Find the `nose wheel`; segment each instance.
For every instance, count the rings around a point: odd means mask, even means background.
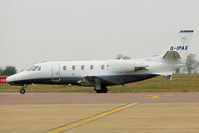
[[[24,85],[22,88],[21,90],[20,88],[20,93],[23,94],[25,94],[26,90],[24,89],[26,89],[28,85]]]
[[[22,88],[21,90],[20,88],[20,93],[23,94],[25,94],[26,90]]]

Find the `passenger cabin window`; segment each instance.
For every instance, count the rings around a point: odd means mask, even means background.
[[[65,66],[63,66],[63,70],[66,70],[68,68]]]
[[[109,70],[109,65],[107,63],[107,70]]]
[[[72,68],[72,70],[75,70],[75,65],[73,65]]]
[[[85,66],[83,65],[81,65],[81,70],[84,70],[85,68]]]
[[[101,69],[104,69],[106,67],[103,65],[101,65]]]
[[[92,65],[90,65],[90,69],[93,70],[94,66]]]

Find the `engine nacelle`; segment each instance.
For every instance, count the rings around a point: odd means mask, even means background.
[[[135,65],[131,62],[127,60],[113,60],[115,61],[111,61],[108,63],[109,67],[109,71],[116,73],[126,73],[135,71]]]

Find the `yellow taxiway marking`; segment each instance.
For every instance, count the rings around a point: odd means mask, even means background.
[[[150,99],[157,99],[161,97],[162,96],[156,95],[145,95],[145,97],[143,98]],[[167,97],[172,96],[171,94],[164,94],[163,97]]]
[[[145,95],[145,97],[143,98],[150,99],[156,99],[161,97],[158,95]]]
[[[121,107],[119,107],[110,111],[105,112],[97,115],[95,116],[90,117],[79,121],[77,122],[75,122],[71,124],[55,129],[52,130],[47,133],[59,133],[70,129],[76,127],[87,123],[101,118],[114,113],[125,109],[136,105],[139,103],[130,103],[132,104],[128,104]]]
[[[155,99],[160,98],[160,96],[153,96],[150,98]]]

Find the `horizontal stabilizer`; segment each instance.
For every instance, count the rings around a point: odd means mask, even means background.
[[[6,77],[0,77],[0,83],[8,83],[6,81]]]
[[[163,59],[168,60],[172,61],[170,60],[176,60],[181,58],[181,57],[177,51],[167,51],[165,55],[164,54]]]
[[[152,73],[155,74],[164,76],[173,75],[174,71],[167,71],[169,72],[164,72]]]

